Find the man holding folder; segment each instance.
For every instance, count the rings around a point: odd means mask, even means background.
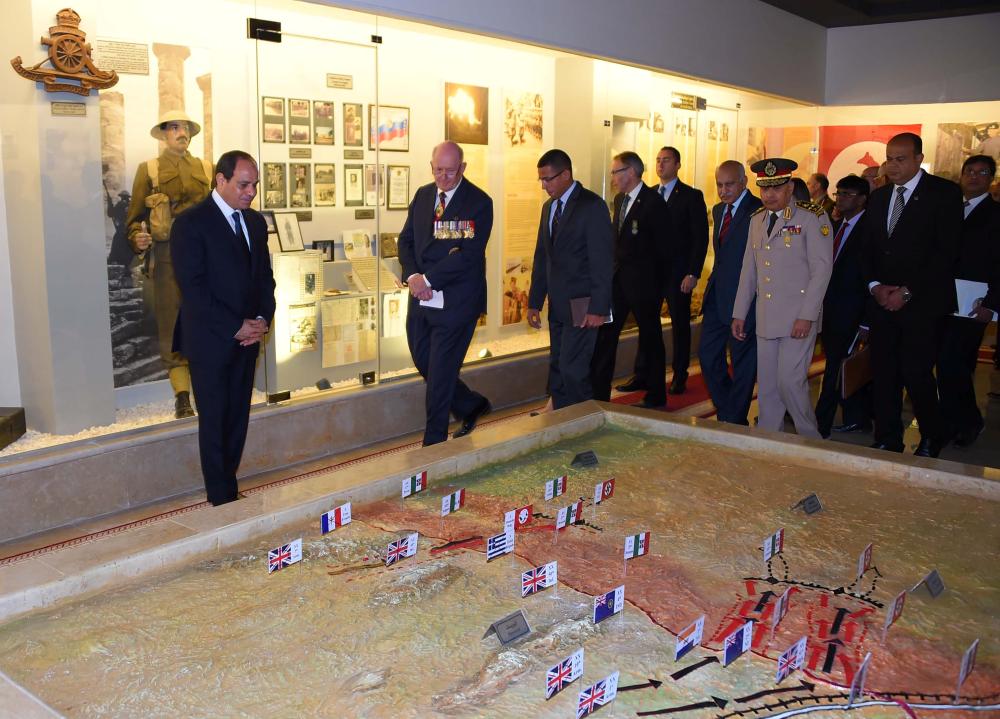
[[[574,180],[570,158],[563,150],[553,149],[543,154],[537,164],[539,181],[550,199],[542,207],[533,264],[527,315],[528,324],[538,330],[541,326],[540,312],[547,297],[550,340],[549,390],[555,410],[593,398],[590,367],[599,328],[610,313],[613,255],[613,234],[607,207],[601,198]]]

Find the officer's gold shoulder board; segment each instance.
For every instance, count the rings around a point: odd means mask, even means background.
[[[825,214],[825,209],[821,205],[808,201],[796,201],[796,205],[820,217]]]
[[[764,206],[761,206],[752,213],[751,217],[753,217],[767,210]]]

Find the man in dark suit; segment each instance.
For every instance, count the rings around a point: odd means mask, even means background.
[[[614,199],[614,273],[612,283],[612,322],[602,325],[599,331],[592,366],[595,399],[609,401],[619,336],[628,312],[633,312],[639,331],[639,352],[643,353],[645,364],[643,382],[647,392],[640,405],[649,408],[666,406],[665,355],[659,311],[662,300],[664,259],[671,228],[668,208],[653,188],[646,186],[641,179],[644,169],[642,161],[636,153],[628,151],[614,156],[611,171],[612,183],[618,193]]]
[[[593,398],[590,370],[599,328],[610,311],[614,240],[607,206],[601,198],[574,180],[570,157],[563,150],[553,149],[543,154],[537,165],[539,181],[550,198],[542,208],[533,265],[527,317],[529,325],[537,329],[541,327],[540,311],[547,296],[550,343],[549,390],[555,410]],[[585,297],[587,305],[580,321],[574,319],[570,301]]]
[[[426,383],[426,426],[422,444],[426,446],[447,440],[449,411],[463,422],[454,437],[464,436],[473,430],[479,418],[491,411],[489,400],[465,386],[458,376],[479,317],[486,309],[485,253],[493,222],[492,201],[488,195],[463,177],[465,166],[462,148],[454,142],[444,142],[434,148],[430,164],[434,182],[420,187],[413,197],[398,243],[402,274],[411,294],[407,320],[407,337],[412,360]]]
[[[249,206],[257,194],[258,170],[254,157],[242,151],[230,151],[220,156],[215,173],[215,188],[207,198],[178,216],[173,223],[169,240],[175,275],[182,296],[174,334],[174,350],[187,357],[198,408],[200,458],[208,499],[215,506],[239,498],[236,475],[245,443],[256,360],[275,311],[274,282],[267,246],[267,227],[264,218]]]
[[[996,161],[988,155],[973,155],[964,162],[959,183],[965,200],[964,216],[953,278],[986,283],[987,290],[966,316],[946,316],[937,368],[937,377],[939,396],[948,434],[957,446],[967,446],[973,443],[984,428],[984,420],[977,405],[973,379],[980,347],[988,323],[995,320],[1000,306],[1000,205],[991,198],[988,191],[996,172]]]
[[[691,187],[678,178],[681,161],[680,151],[667,145],[656,156],[656,171],[661,183],[654,190],[666,201],[673,227],[666,250],[666,262],[663,293],[668,305],[671,321],[672,353],[672,379],[669,389],[670,394],[680,394],[685,391],[691,352],[691,299],[705,262],[709,236],[706,204],[701,190]],[[642,381],[645,356],[638,352],[633,380],[617,388],[622,391],[632,391],[645,388]]]
[[[747,337],[743,342],[735,341],[730,330],[736,292],[738,287],[749,229],[749,218],[763,203],[747,190],[747,177],[743,164],[730,160],[720,164],[715,174],[720,202],[713,207],[713,242],[715,263],[707,284],[702,310],[703,316],[698,354],[704,380],[716,410],[718,421],[747,425],[757,368],[755,309],[752,304],[746,320]],[[732,359],[733,371],[730,377],[727,359],[727,346]]]
[[[903,452],[902,399],[900,386],[906,386],[922,433],[915,455],[936,457],[947,440],[947,431],[941,414],[933,370],[938,348],[939,326],[943,317],[956,309],[953,266],[962,219],[961,190],[951,182],[925,172],[919,167],[923,159],[921,138],[909,132],[894,136],[887,145],[886,175],[889,182],[871,194],[860,231],[864,234],[863,275],[875,304],[871,311],[871,343],[875,421],[875,448]]]
[[[821,390],[816,407],[817,428],[822,438],[829,438],[831,431],[846,432],[870,431],[868,405],[870,398],[869,388],[859,390],[846,400],[841,401],[840,374],[842,360],[846,358],[859,333],[868,296],[862,273],[863,235],[855,231],[864,215],[869,192],[869,183],[858,175],[848,175],[837,182],[836,203],[840,220],[833,223],[833,268],[823,303],[821,335],[826,364]],[[834,427],[833,423],[838,405],[842,407],[842,424]]]

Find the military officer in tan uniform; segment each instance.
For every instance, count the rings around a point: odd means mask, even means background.
[[[194,415],[190,400],[191,385],[187,359],[172,350],[173,336],[180,299],[169,248],[170,227],[175,216],[204,199],[211,191],[212,167],[210,163],[192,156],[188,150],[191,139],[200,132],[201,127],[180,110],[165,113],[149,134],[166,145],[158,158],[140,164],[137,170],[126,221],[129,242],[137,254],[147,253],[144,263],[147,276],[152,277],[160,354],[167,368],[175,399],[175,417],[182,418]]]
[[[798,163],[782,158],[770,158],[752,164],[751,169],[756,175],[764,206],[751,217],[749,235],[733,312],[732,333],[737,340],[745,340],[744,325],[747,313],[755,295],[758,368],[759,427],[773,431],[783,430],[785,410],[792,415],[798,435],[820,439],[810,399],[807,374],[813,355],[823,301],[833,266],[833,250],[829,219],[822,207],[810,202],[793,202],[791,176]]]

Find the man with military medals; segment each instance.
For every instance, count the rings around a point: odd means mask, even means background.
[[[822,304],[833,266],[833,249],[829,218],[821,207],[810,202],[793,202],[791,177],[798,164],[785,158],[770,158],[752,164],[751,171],[755,173],[764,206],[751,217],[749,235],[733,312],[732,333],[737,340],[746,340],[745,321],[751,304],[756,295],[756,325],[758,369],[759,428],[782,432],[786,410],[791,415],[798,435],[820,438],[809,395],[808,369],[812,360],[821,317]]]
[[[412,360],[426,383],[424,446],[446,441],[450,412],[463,423],[453,436],[460,437],[471,432],[480,418],[491,410],[490,401],[461,382],[459,373],[480,315],[486,311],[485,253],[493,222],[492,199],[463,176],[466,165],[461,147],[453,142],[443,142],[433,149],[430,166],[435,181],[419,188],[413,198],[398,243],[402,275],[411,295],[407,318],[407,338]]]

